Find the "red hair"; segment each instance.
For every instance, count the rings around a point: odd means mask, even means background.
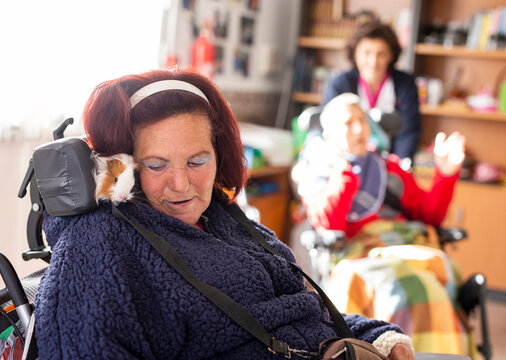
[[[214,186],[219,189],[226,189],[234,192],[234,200],[246,182],[246,162],[237,121],[230,107],[219,89],[207,78],[189,69],[178,68],[170,70],[156,70],[136,75],[130,75],[101,83],[94,89],[85,106],[83,117],[84,128],[91,147],[102,156],[108,156],[120,153],[133,154],[135,138],[133,129],[148,125],[164,119],[170,116],[187,113],[206,113],[211,125],[211,138],[217,158],[217,172]],[[130,96],[143,87],[154,82],[163,80],[178,80],[187,82],[199,88],[206,96],[209,102],[199,96],[187,91],[177,90],[162,91],[149,96],[130,109]]]

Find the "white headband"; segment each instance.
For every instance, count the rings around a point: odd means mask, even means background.
[[[181,90],[190,92],[203,98],[209,103],[209,101],[203,92],[195,86],[189,83],[183,81],[177,80],[162,80],[147,85],[143,87],[137,91],[130,97],[130,101],[131,109],[141,101],[145,98],[149,96],[162,91],[171,90]]]

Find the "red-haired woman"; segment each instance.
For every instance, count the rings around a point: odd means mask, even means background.
[[[241,305],[277,339],[285,341],[291,348],[315,351],[322,340],[336,335],[319,296],[305,287],[300,275],[291,268],[287,261],[295,261],[291,251],[266,228],[253,222],[255,228],[281,256],[273,256],[266,252],[228,211],[222,190],[231,190],[236,197],[243,187],[246,179],[245,163],[237,122],[222,94],[210,80],[189,70],[178,69],[170,71],[156,71],[125,77],[103,83],[94,90],[85,108],[84,124],[92,149],[102,155],[125,153],[132,154],[139,165],[140,188],[148,202],[125,202],[118,206],[124,214],[160,236],[176,250],[199,279],[217,288]],[[181,276],[132,226],[112,215],[110,202],[102,202],[95,211],[80,216],[61,218],[46,216],[44,223],[46,237],[53,250],[53,257],[36,299],[36,327],[40,358],[147,359],[252,359],[285,358],[272,352],[224,313]],[[409,338],[394,325],[351,315],[345,318],[357,337],[369,341],[394,359],[404,355],[413,356]]]

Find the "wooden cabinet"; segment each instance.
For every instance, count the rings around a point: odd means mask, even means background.
[[[445,221],[445,226],[457,226],[466,229],[468,233],[468,239],[457,243],[454,247],[450,246],[446,249],[450,256],[455,259],[462,272],[464,277],[479,272],[483,273],[486,277],[489,287],[501,291],[506,291],[506,271],[504,267],[504,259],[506,255],[506,186],[480,184],[464,181],[459,181],[453,200]]]
[[[447,226],[459,226],[468,230],[469,238],[457,244],[454,250],[449,247],[448,251],[458,264],[464,276],[477,272],[485,273],[490,288],[506,292],[506,281],[503,258],[506,254],[506,186],[481,184],[461,180],[457,186],[455,195],[445,222]],[[441,78],[448,92],[450,86],[457,86],[459,90],[468,95],[477,94],[481,88],[489,86],[494,92],[501,73],[505,67],[506,51],[500,50],[473,49],[461,46],[447,47],[440,45],[419,43],[414,47],[415,55],[414,73]],[[477,161],[494,163],[506,170],[506,113],[496,112],[480,113],[467,108],[441,105],[437,106],[421,106],[423,132],[421,146],[430,144],[439,130],[448,133],[459,130],[466,138],[466,153]],[[420,24],[425,24],[437,18],[447,24],[451,21],[463,22],[480,9],[491,9],[505,5],[504,0],[489,0],[485,2],[478,2],[471,0],[417,0],[420,6]]]
[[[289,206],[292,198],[289,181],[289,167],[268,167],[252,170],[249,178],[248,185],[250,188],[267,183],[273,191],[256,195],[253,193],[248,194],[248,203],[258,209],[260,213],[260,223],[261,223],[276,233],[279,239],[288,244],[289,240],[290,221],[289,220]]]
[[[463,278],[467,278],[472,274],[480,272],[486,276],[489,288],[500,291],[506,291],[506,285],[504,265],[504,258],[506,254],[506,187],[499,185],[481,184],[469,181],[458,181],[451,204],[442,227],[457,227],[466,230],[468,238],[448,246],[444,249],[455,261],[462,273]],[[431,181],[425,178],[418,178],[417,181],[422,188],[429,188]]]

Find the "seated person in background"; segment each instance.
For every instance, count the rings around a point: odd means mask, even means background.
[[[370,131],[366,115],[360,107],[361,100],[356,94],[344,93],[331,100],[323,109],[320,118],[323,132],[321,137],[312,137],[301,152],[299,160],[292,171],[293,178],[298,185],[298,191],[310,222],[317,230],[343,230],[349,239],[359,232],[365,224],[381,218],[418,220],[434,226],[439,226],[446,215],[464,156],[464,138],[458,133],[453,133],[447,138],[441,133],[437,135],[434,151],[436,167],[432,187],[429,191],[422,190],[417,184],[411,172],[401,169],[398,155],[390,154],[386,160],[375,153],[366,150]]]
[[[353,69],[339,75],[331,80],[325,90],[323,106],[336,96],[343,93],[350,92],[359,95],[361,108],[366,112],[373,108],[377,108],[388,113],[396,111],[400,114],[403,124],[399,131],[391,141],[390,151],[402,159],[407,158],[412,159],[417,149],[421,133],[421,116],[419,110],[418,92],[413,76],[404,72],[396,70],[394,66],[398,59],[401,51],[395,32],[387,25],[375,20],[360,23],[350,38],[347,48],[347,55],[353,65]]]
[[[419,187],[411,173],[402,169],[398,155],[390,154],[386,160],[367,148],[370,131],[366,116],[360,107],[360,97],[351,93],[344,93],[331,100],[324,108],[320,117],[323,132],[321,137],[314,136],[308,140],[292,173],[309,222],[317,231],[338,230],[345,232],[348,242],[343,249],[323,253],[317,261],[323,279],[321,285],[340,311],[357,313],[397,324],[412,337],[414,349],[419,352],[437,352],[472,355],[475,350],[469,331],[454,305],[456,301],[459,276],[453,263],[444,252],[437,248],[437,239],[433,230],[426,235],[421,231],[430,228],[423,224],[438,226],[443,220],[450,202],[464,156],[464,137],[455,132],[445,139],[445,134],[437,134],[434,150],[435,170],[432,187],[428,192]],[[305,255],[294,247],[298,260],[302,262]],[[320,260],[327,261],[322,267]]]
[[[292,252],[266,227],[253,223],[269,244],[284,256],[279,257],[268,254],[239,223],[230,216],[218,199],[226,188],[236,198],[246,183],[246,165],[237,122],[227,102],[216,86],[205,77],[185,69],[163,70],[128,76],[102,83],[91,94],[84,111],[84,124],[90,145],[98,154],[106,156],[121,153],[132,154],[139,165],[140,188],[145,202],[119,204],[119,208],[130,218],[158,234],[177,250],[197,277],[223,291],[249,311],[275,337],[288,343],[291,348],[315,351],[322,340],[336,335],[320,296],[305,287],[301,274],[293,270],[286,260],[295,261]],[[131,226],[112,215],[110,203],[101,202],[96,210],[80,216],[62,217],[45,216],[43,225],[47,240],[53,251],[51,263],[40,285],[35,307],[37,340],[40,359],[273,359],[285,357],[273,353],[225,314],[178,274],[158,252]],[[391,359],[414,359],[409,340],[396,325],[349,314],[345,319],[357,337],[372,343]]]

